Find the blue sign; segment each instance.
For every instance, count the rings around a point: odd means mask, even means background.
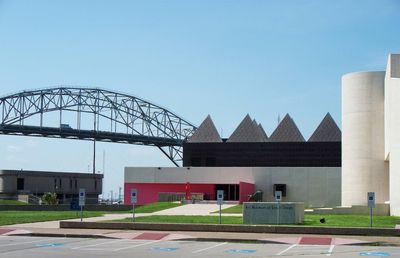
[[[50,244],[37,244],[34,246],[39,247],[57,247],[64,246],[64,244],[54,243]]]
[[[255,253],[256,251],[257,250],[241,249],[231,249],[224,251],[227,253]]]
[[[360,256],[371,256],[386,257],[390,256],[391,255],[387,252],[362,252],[361,251]]]
[[[167,248],[157,247],[153,247],[155,248],[151,248],[151,250],[156,251],[175,251],[179,249],[180,248]]]

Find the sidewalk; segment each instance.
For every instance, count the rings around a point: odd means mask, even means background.
[[[215,232],[173,231],[121,230],[99,229],[81,229],[59,228],[59,221],[51,221],[47,222],[43,222],[20,224],[5,226],[0,227],[0,236],[3,229],[3,235],[30,235],[35,236],[64,237],[78,237],[101,238],[116,238],[131,239],[140,234],[162,234],[166,235],[165,240],[190,240],[213,241],[240,241],[273,242],[292,243],[300,240],[305,235],[293,234],[249,233]],[[219,206],[215,204],[189,204],[183,206],[152,213],[147,213],[135,214],[135,216],[168,215],[217,215],[219,213],[209,214],[219,210]],[[357,243],[378,242],[393,245],[400,245],[400,238],[396,237],[357,236],[343,236],[321,235],[307,235],[307,237],[316,238],[331,238],[337,241],[350,244]],[[109,220],[114,220],[133,217],[131,213],[125,213],[121,214],[107,214],[101,217],[85,218],[83,222],[95,222]],[[70,221],[80,221],[80,219],[71,219]],[[223,209],[229,207],[229,205],[224,205]],[[225,216],[231,216],[232,214],[223,214]],[[242,215],[240,214],[233,214],[234,215]]]

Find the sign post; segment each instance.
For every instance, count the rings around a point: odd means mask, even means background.
[[[282,199],[282,191],[275,191],[275,199],[277,203],[277,223],[279,226],[280,222],[280,203]]]
[[[217,202],[219,205],[219,224],[221,224],[221,207],[223,203],[224,191],[222,190],[217,190]]]
[[[85,189],[81,188],[79,190],[79,204],[81,212],[81,223],[83,220],[83,208],[85,205],[85,197],[86,199]]]
[[[135,205],[137,202],[137,189],[131,189],[131,202],[133,209],[133,216],[132,218],[134,223],[135,221]]]
[[[367,194],[368,206],[370,209],[370,226],[372,229],[372,218],[373,214],[372,209],[375,208],[375,192],[368,192]]]

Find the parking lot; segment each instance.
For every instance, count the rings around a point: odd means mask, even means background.
[[[400,257],[400,247],[358,246],[336,245],[308,245],[286,244],[271,244],[216,242],[180,241],[125,239],[101,239],[79,238],[22,237],[20,236],[0,236],[0,257],[13,257],[17,258],[38,257],[42,258],[59,257],[108,257],[112,256],[117,257],[155,257],[265,257],[274,257],[279,256],[286,257],[290,256],[295,257],[299,256],[304,257],[358,257],[362,256],[383,257],[387,256],[396,257]]]

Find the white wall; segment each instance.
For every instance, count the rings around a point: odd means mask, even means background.
[[[388,167],[384,160],[384,84],[385,72],[358,72],[345,75],[342,78],[342,206],[367,205],[367,192],[371,191],[376,193],[376,199],[377,203],[383,203],[389,199],[389,188]]]
[[[393,54],[389,56],[385,81],[385,135],[386,133],[385,142],[385,158],[389,161],[390,181],[390,205],[391,215],[400,216],[400,54]]]
[[[287,195],[283,201],[288,201],[305,202],[306,206],[319,207],[334,207],[340,205],[341,195],[341,167],[314,167],[310,168],[304,167],[206,167],[172,168],[125,167],[125,183],[187,183],[185,182],[198,183],[229,184],[237,184],[241,181],[255,184],[255,188],[264,192],[264,201],[273,201],[273,184],[287,184]]]

